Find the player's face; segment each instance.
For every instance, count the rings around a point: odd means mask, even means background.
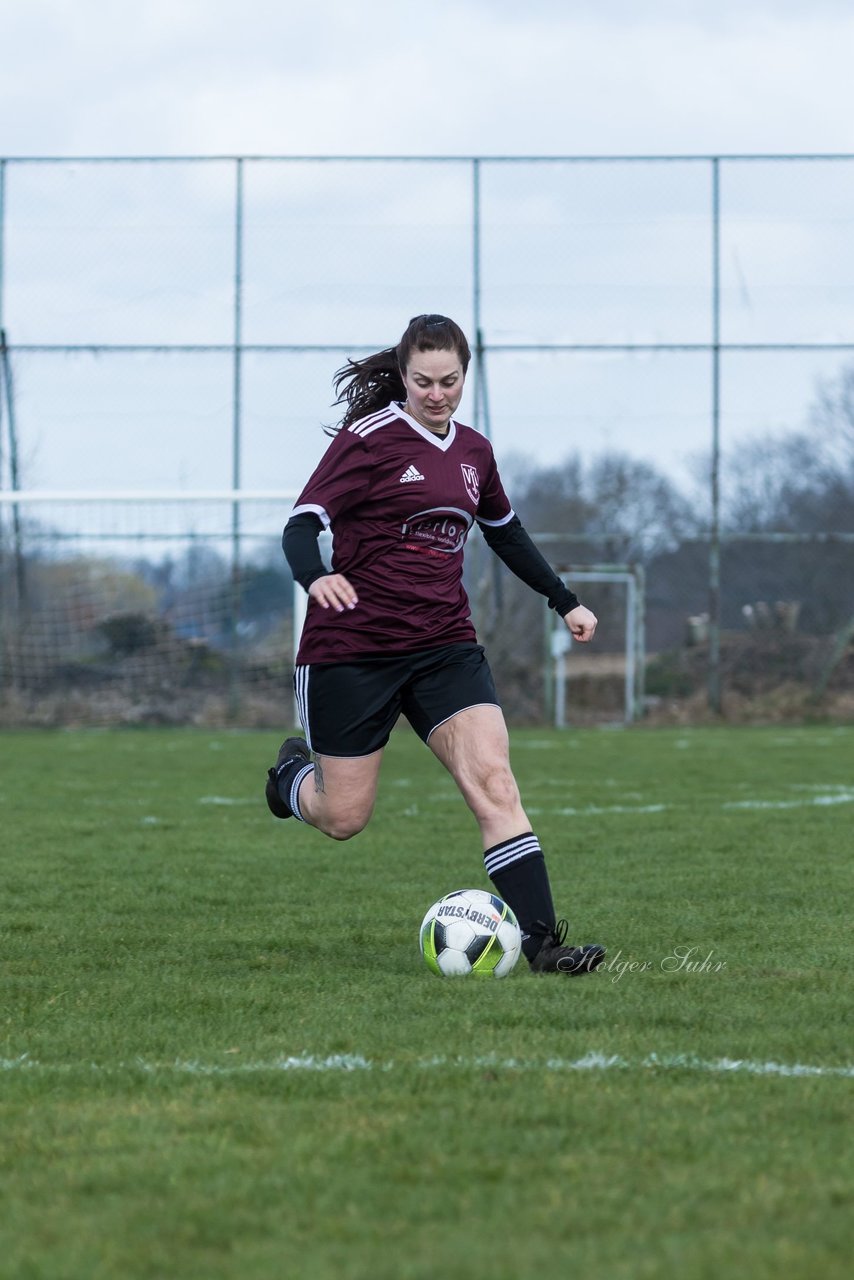
[[[462,395],[465,377],[457,351],[434,350],[422,352],[414,351],[402,380],[407,394],[406,411],[422,425],[433,431],[444,431],[458,406]]]

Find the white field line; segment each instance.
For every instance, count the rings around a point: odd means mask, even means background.
[[[839,804],[854,804],[854,788],[836,783],[803,783],[794,782],[787,790],[811,793],[797,796],[792,800],[763,800],[756,796],[751,799],[722,801],[720,808],[729,811],[743,809],[820,809]],[[594,805],[527,805],[530,814],[557,814],[567,818],[586,817],[611,813],[641,814],[648,813],[668,813],[687,807],[679,804],[623,804]],[[257,805],[257,797],[212,795],[198,797],[197,804],[230,806]],[[420,813],[419,806],[413,804],[402,810],[398,817],[411,818]],[[453,794],[453,787],[449,786],[438,795],[424,796],[425,801],[446,797]],[[412,785],[410,778],[402,778],[392,784],[399,787]],[[142,819],[142,823],[154,825],[159,819],[149,816]],[[616,779],[607,781],[616,786]]]
[[[822,793],[789,800],[765,800],[757,798],[721,802],[720,807],[724,811],[743,810],[783,810],[816,807],[825,807],[854,803],[854,789],[842,787],[822,788]],[[537,815],[546,813],[568,816],[600,815],[613,813],[640,814],[658,813],[683,809],[687,806],[668,804],[633,805],[615,804],[610,806],[548,807],[527,806],[527,811]]]
[[[854,803],[854,790],[848,791],[838,791],[831,794],[819,794],[806,798],[787,801],[769,801],[754,799],[726,802],[722,807],[727,810],[740,809],[773,809],[777,810],[810,807],[824,807],[834,805]]]
[[[815,807],[825,807],[854,803],[854,788],[832,785],[819,788],[801,784],[792,784],[792,790],[815,790],[817,794],[786,800],[767,800],[755,798],[722,802],[719,807],[723,810],[782,810]],[[656,803],[652,804],[625,804],[569,806],[526,806],[528,812],[535,815],[550,814],[564,816],[591,816],[611,814],[654,814],[684,809],[685,805]],[[257,806],[257,798],[214,796],[202,796],[197,802],[202,805],[225,806]],[[416,803],[401,811],[400,816],[417,816],[420,811]],[[449,789],[438,796],[432,794],[424,799],[445,799],[455,793]],[[141,820],[143,824],[154,825],[160,820],[148,815]],[[408,779],[394,784],[398,786],[408,785]]]
[[[794,784],[788,784],[788,789],[796,791],[804,791],[825,792],[851,793],[852,789],[850,785],[840,784],[792,783]]]
[[[226,806],[233,806],[256,805],[258,799],[245,797],[241,798],[212,795],[199,798],[198,803],[203,805]]]
[[[537,814],[549,813],[564,816],[598,815],[616,813],[640,814],[649,813],[660,813],[678,807],[664,804],[636,805],[617,805],[600,806],[590,805],[578,807],[551,807],[545,808],[533,806],[526,806],[527,812]]]
[[[570,1059],[556,1057],[544,1059],[501,1058],[495,1055],[446,1057],[440,1055],[406,1061],[376,1060],[355,1054],[282,1056],[273,1060],[227,1064],[206,1063],[196,1060],[176,1060],[168,1062],[151,1062],[142,1058],[112,1065],[88,1064],[41,1063],[25,1055],[10,1059],[0,1059],[0,1071],[30,1071],[48,1074],[68,1073],[81,1066],[95,1074],[110,1075],[131,1071],[152,1075],[172,1074],[205,1077],[221,1077],[288,1072],[328,1073],[385,1072],[415,1070],[485,1070],[515,1072],[546,1072],[557,1073],[617,1070],[678,1070],[717,1074],[789,1077],[831,1077],[854,1078],[854,1065],[828,1066],[799,1063],[792,1064],[726,1058],[706,1060],[691,1054],[649,1054],[642,1058],[632,1059],[592,1051],[580,1058]]]

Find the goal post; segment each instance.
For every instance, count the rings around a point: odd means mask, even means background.
[[[589,583],[624,586],[625,590],[623,721],[631,724],[642,717],[644,704],[645,644],[645,575],[643,566],[635,564],[558,565],[556,572],[574,583]],[[577,647],[561,618],[546,605],[547,652],[544,665],[547,708],[556,728],[566,727],[566,711],[568,696],[571,704],[572,655]]]

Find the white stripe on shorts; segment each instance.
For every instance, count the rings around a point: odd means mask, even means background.
[[[310,670],[310,664],[295,665],[294,681],[295,698],[300,719],[309,750],[313,750],[311,741],[308,708],[308,694]]]

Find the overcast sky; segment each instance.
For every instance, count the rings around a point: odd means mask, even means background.
[[[198,153],[488,154],[854,151],[854,5],[845,0],[576,0],[299,0],[0,0],[0,155],[172,154]]]
[[[608,155],[854,153],[854,4],[849,0],[526,0],[299,0],[0,0],[0,156]],[[130,473],[145,487],[229,485],[231,372],[227,360],[203,383],[212,403],[203,406],[197,387],[137,371],[162,393],[162,402],[132,413],[92,380],[104,367],[81,361],[57,369],[49,386],[44,366],[19,363],[16,385],[27,486],[120,486]],[[729,340],[847,340],[854,278],[851,186],[845,165],[822,173],[823,188],[795,165],[740,170],[741,192],[728,173],[724,265]],[[531,260],[516,260],[518,293],[505,305],[505,332],[495,328],[497,280],[492,274],[492,338],[649,338],[708,340],[708,183],[694,166],[692,206],[681,209],[678,184],[661,223],[675,237],[659,263],[625,232],[635,265],[626,268],[607,242],[588,283],[602,306],[603,332],[583,332],[568,311],[573,289],[533,261],[539,232],[531,209],[512,215],[528,227]],[[556,460],[575,443],[633,449],[659,461],[708,449],[709,362],[700,354],[689,377],[659,362],[627,361],[618,377],[607,362],[554,366],[533,436],[541,460]],[[118,304],[85,295],[100,286],[94,260],[81,258],[70,286],[53,260],[81,230],[83,174],[45,198],[38,167],[17,166],[7,182],[7,323],[11,341],[72,341],[50,332],[70,315],[77,330],[95,314],[119,334]],[[840,361],[834,357],[753,363],[742,376],[733,357],[724,380],[725,444],[741,430],[800,426],[817,374],[832,376]],[[270,451],[284,428],[313,455],[322,447],[315,421],[330,419],[328,384],[338,361],[327,357],[305,380],[303,402],[286,416],[288,377],[263,395],[247,378],[245,485],[267,487]],[[409,201],[425,229],[442,219],[428,208],[431,198],[462,226],[460,242],[468,253],[468,186],[456,202],[438,169],[388,168],[385,219],[408,224],[390,205]],[[497,449],[531,424],[528,388],[493,365]],[[410,313],[458,306],[451,298],[405,296],[382,323],[382,341],[394,342]],[[660,190],[643,198],[618,167],[612,176],[638,225],[662,214]],[[674,291],[658,301],[674,332],[669,334],[635,286],[638,264],[659,284],[672,264]],[[540,333],[522,307],[526,279],[562,299]],[[683,257],[701,306],[691,329],[677,310]],[[152,307],[160,306],[157,338],[167,341],[179,315],[176,300],[152,288]],[[180,414],[186,445],[177,453],[154,448],[155,429],[178,439],[168,411]],[[304,307],[297,336],[277,320],[264,341],[312,340]],[[126,185],[126,201],[139,198],[127,169],[100,169],[103,180]],[[233,245],[229,206],[220,224],[221,268]],[[110,471],[117,422],[129,433],[120,462]],[[184,291],[203,312],[208,300],[188,273]],[[277,246],[256,288],[274,285]],[[119,277],[117,286],[134,303],[140,289]],[[102,469],[80,471],[75,462],[81,451]],[[811,226],[810,252],[798,250],[803,224]],[[77,401],[71,394],[75,377],[90,379]],[[301,478],[307,462],[296,449],[292,461]],[[232,170],[224,168],[223,189],[231,200]],[[36,317],[42,332],[27,334],[28,314]],[[487,196],[501,184],[494,165]],[[562,196],[546,205],[545,226]],[[622,317],[634,301],[632,325]]]

